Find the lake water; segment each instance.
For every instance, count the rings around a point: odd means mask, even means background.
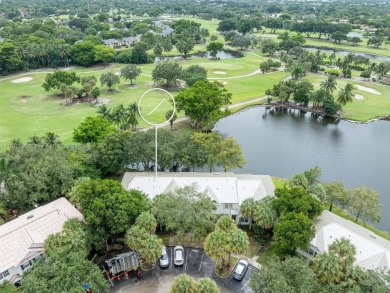
[[[352,53],[356,55],[360,55],[377,61],[384,62],[382,61],[390,62],[390,57],[376,55],[372,54],[357,52],[343,50],[339,50],[335,53],[345,57],[347,54]],[[312,52],[316,52],[318,50],[323,53],[331,54],[335,51],[329,49],[325,49],[309,48],[304,48],[307,50]]]
[[[390,121],[378,121],[367,124],[359,124],[342,121],[336,123],[330,119],[319,120],[310,114],[302,114],[295,110],[287,111],[276,111],[266,110],[263,106],[249,109],[223,119],[216,124],[215,129],[224,135],[233,137],[240,143],[247,162],[243,168],[233,171],[241,173],[269,174],[277,177],[288,178],[316,165],[321,167],[323,174],[321,178],[322,182],[341,180],[349,189],[362,184],[379,191],[383,205],[381,222],[374,226],[390,232]]]

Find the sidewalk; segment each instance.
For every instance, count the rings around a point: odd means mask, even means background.
[[[257,263],[255,259],[256,259],[260,256],[255,256],[251,258],[248,257],[240,254],[239,255],[233,254],[232,255],[232,256],[239,259],[243,259],[248,261],[248,263],[254,267],[259,270],[263,268],[262,267],[259,263]]]

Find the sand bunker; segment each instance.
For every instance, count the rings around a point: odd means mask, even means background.
[[[214,71],[214,74],[226,74],[226,72],[222,71]]]
[[[220,84],[225,85],[228,83],[225,81],[218,81]]]
[[[116,72],[115,75],[120,76],[121,74],[121,72]]]
[[[365,86],[356,85],[357,89],[361,90],[362,91],[368,92],[376,95],[381,95],[381,93],[371,88],[363,87]]]
[[[25,78],[21,78],[10,81],[13,83],[21,83],[30,81],[34,78],[30,77],[23,77]]]
[[[365,98],[361,95],[355,94],[354,98],[357,100],[362,100]]]

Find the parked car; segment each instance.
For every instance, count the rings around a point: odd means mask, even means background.
[[[233,278],[239,281],[241,281],[244,277],[248,269],[249,263],[245,260],[239,260],[234,269],[233,274]]]
[[[176,246],[174,249],[174,264],[178,266],[184,264],[184,248],[181,246]]]
[[[159,264],[161,268],[164,268],[169,267],[169,259],[166,248],[167,247],[163,246],[161,255],[159,259]]]

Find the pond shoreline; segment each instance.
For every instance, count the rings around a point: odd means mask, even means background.
[[[390,121],[390,114],[367,120],[368,121],[361,121],[345,118],[340,115],[333,115],[325,113],[322,109],[314,109],[293,104],[292,105],[290,101],[288,104],[274,103],[268,103],[261,105],[252,105],[250,104],[227,116],[226,117],[240,113],[241,111],[256,107],[263,107],[267,110],[274,108],[278,110],[285,111],[291,109],[300,111],[303,113],[311,113],[312,115],[316,115],[323,118],[324,117],[330,118],[335,120],[337,123],[339,119],[350,123],[361,124],[368,124],[377,121]]]

